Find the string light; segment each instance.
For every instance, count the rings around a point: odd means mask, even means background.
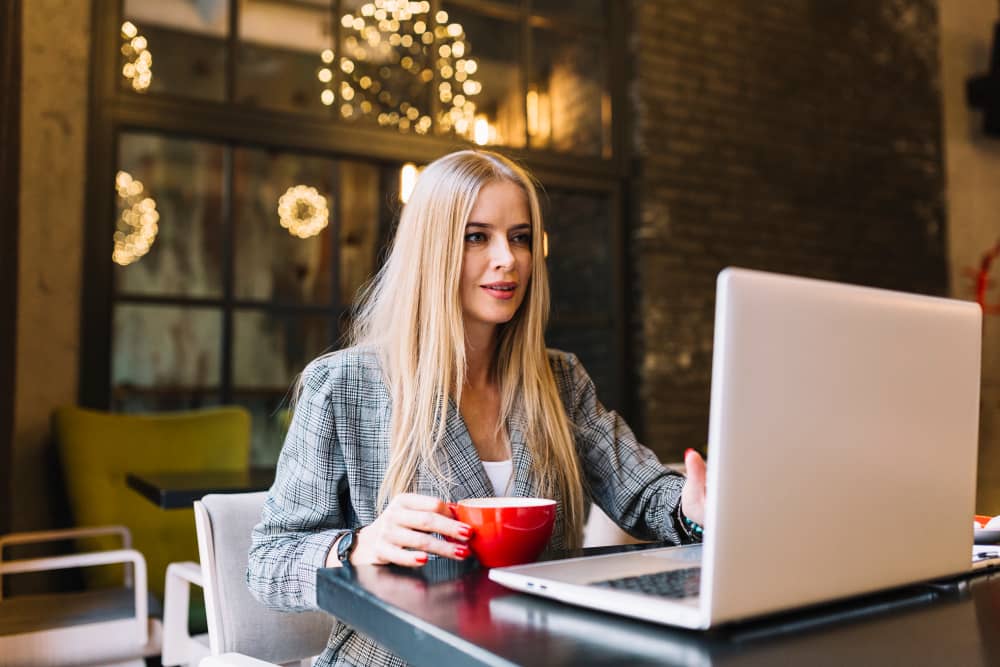
[[[308,238],[317,234],[329,224],[329,212],[326,198],[318,192],[316,188],[303,185],[297,185],[289,188],[279,199],[278,206],[279,221],[282,227],[286,228],[290,234],[299,238]]]
[[[123,206],[113,238],[114,242],[112,260],[122,266],[127,266],[148,253],[157,235],[159,215],[157,211],[155,202],[152,198],[144,196],[144,185],[127,172],[119,171],[116,175],[115,183],[118,196]]]
[[[434,121],[445,131],[451,131],[474,140],[476,104],[469,99],[482,93],[482,84],[470,77],[478,70],[478,63],[469,56],[471,48],[461,24],[449,21],[448,13],[440,10],[432,16],[429,1],[409,2],[405,0],[373,0],[364,4],[354,13],[345,13],[340,20],[345,31],[344,48],[338,64],[345,77],[339,96],[345,101],[340,112],[346,118],[374,115],[379,125],[395,128],[401,132],[428,133]],[[443,81],[436,92],[444,107],[433,119],[426,90],[435,78],[435,71]],[[454,77],[458,90],[442,85]]]
[[[122,71],[123,76],[130,81],[134,90],[138,92],[146,92],[151,84],[152,76],[152,58],[146,38],[139,33],[137,27],[131,21],[125,21],[121,27],[121,35],[124,41],[121,47],[121,52],[127,61],[123,66]]]
[[[317,77],[324,86],[320,94],[321,103],[325,106],[332,106],[336,97],[333,87],[333,83],[334,77],[332,67],[335,67],[334,63],[335,55],[333,49],[325,49],[319,54],[322,64],[317,71]]]

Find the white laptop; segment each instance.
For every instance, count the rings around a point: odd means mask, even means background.
[[[981,310],[975,303],[729,268],[718,277],[709,435],[704,544],[553,561],[490,570],[490,579],[513,589],[659,623],[698,629],[970,571],[976,474],[980,390]]]

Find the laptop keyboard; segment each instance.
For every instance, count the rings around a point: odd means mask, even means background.
[[[698,595],[700,590],[700,581],[701,567],[678,569],[630,577],[594,582],[591,585],[619,590],[632,591],[655,596],[679,599]]]

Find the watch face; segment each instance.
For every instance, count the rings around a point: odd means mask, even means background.
[[[342,537],[337,546],[338,558],[340,561],[344,562],[348,561],[350,555],[353,549],[354,537],[354,532],[352,531],[347,533]]]

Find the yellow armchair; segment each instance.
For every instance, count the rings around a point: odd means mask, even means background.
[[[197,560],[198,552],[193,509],[162,510],[126,486],[125,474],[169,471],[188,472],[209,470],[240,471],[248,468],[250,447],[250,415],[242,407],[226,407],[186,412],[150,414],[114,414],[73,407],[63,407],[54,414],[54,431],[66,482],[70,507],[77,525],[122,524],[131,531],[134,547],[145,556],[149,574],[149,589],[162,600],[166,569],[169,562]],[[118,584],[122,579],[121,566],[89,568],[85,573],[89,587]],[[96,538],[91,548],[111,548],[114,538]]]

